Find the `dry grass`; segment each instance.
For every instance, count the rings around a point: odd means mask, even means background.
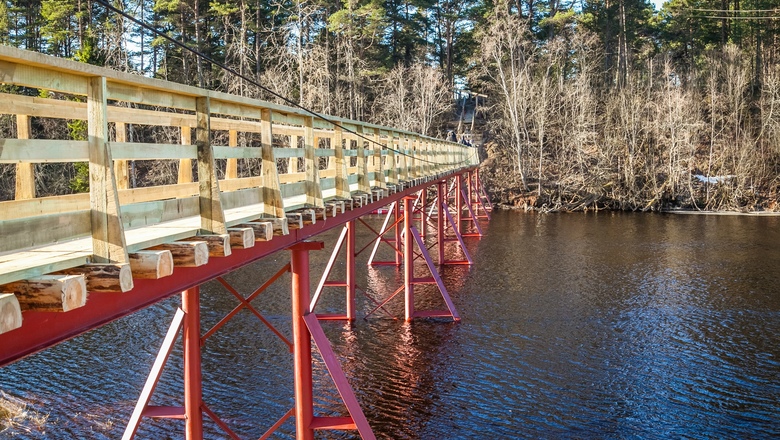
[[[20,399],[14,397],[0,391],[0,433],[10,430],[24,432],[40,432],[44,430],[49,416],[27,408],[27,404]]]

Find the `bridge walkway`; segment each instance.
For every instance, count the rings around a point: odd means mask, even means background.
[[[475,151],[464,146],[388,127],[328,116],[314,116],[300,109],[124,73],[0,45],[0,82],[18,93],[0,93],[0,112],[15,119],[16,136],[0,138],[0,164],[14,164],[15,200],[0,201],[0,269],[1,333],[10,333],[36,312],[73,311],[89,305],[87,293],[114,292],[133,295],[149,280],[164,280],[184,268],[200,267],[205,274],[215,259],[228,257],[238,249],[272,249],[289,244],[289,234],[320,221],[333,226],[347,221],[345,213],[441,176],[476,165]],[[43,169],[64,170],[67,163],[88,164],[89,193],[49,195],[49,188],[42,188]],[[155,186],[133,187],[133,169],[160,169]],[[181,285],[166,293],[182,291]]]

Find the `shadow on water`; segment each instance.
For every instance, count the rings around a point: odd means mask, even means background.
[[[476,265],[445,267],[441,273],[463,320],[458,324],[442,321],[422,321],[406,324],[380,313],[355,323],[323,322],[323,326],[377,436],[396,439],[485,438],[766,438],[780,436],[780,269],[780,218],[684,216],[609,213],[545,215],[496,212],[482,240],[466,238]],[[50,414],[46,432],[4,431],[0,438],[119,438],[179,300],[173,298],[0,370],[0,390],[27,401],[32,409]],[[285,343],[245,309],[209,339],[204,349],[204,401],[244,438],[257,438],[293,405],[291,356]],[[402,274],[393,267],[366,268],[360,256],[358,310],[363,313],[402,284]],[[290,338],[289,273],[252,303],[285,337]],[[225,277],[246,296],[289,260],[283,252]],[[239,303],[220,285],[212,281],[202,288],[202,317],[204,332]],[[316,411],[322,415],[343,415],[343,406],[319,356],[315,356]],[[153,400],[154,404],[181,404],[181,351],[174,352]],[[144,420],[139,438],[180,438],[182,422]],[[344,311],[344,290],[329,287],[317,310],[323,312]],[[419,289],[421,308],[442,308],[441,300],[430,285]],[[312,273],[322,273],[330,251],[312,254]],[[403,302],[400,295],[385,307],[392,314],[402,318]],[[274,438],[294,438],[294,425],[288,421]],[[214,425],[207,422],[207,438],[224,438]],[[344,262],[338,262],[331,279],[344,277]],[[355,438],[354,433],[326,433],[325,438]],[[323,237],[329,249],[339,234],[336,230]],[[383,246],[379,259],[392,260],[392,251]],[[371,238],[364,230],[358,238],[358,249]]]

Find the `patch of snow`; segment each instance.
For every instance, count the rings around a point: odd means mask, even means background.
[[[711,184],[722,183],[726,181],[736,177],[736,175],[716,176],[711,177],[698,174],[694,174],[693,177],[702,182]]]

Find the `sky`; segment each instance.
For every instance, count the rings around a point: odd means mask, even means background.
[[[652,2],[654,5],[656,10],[660,10],[661,6],[666,0],[652,0]]]

